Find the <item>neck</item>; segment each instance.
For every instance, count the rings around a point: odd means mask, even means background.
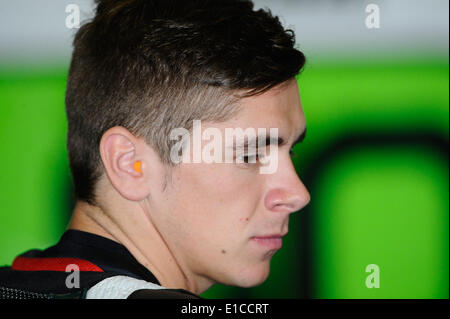
[[[153,224],[149,217],[146,213],[142,211],[142,207],[138,204],[134,210],[117,207],[119,214],[106,213],[104,208],[90,205],[84,202],[79,201],[76,206],[70,223],[67,229],[72,229],[84,231],[99,235],[117,242],[125,246],[130,253],[143,265],[153,273],[162,286],[171,289],[184,289],[196,294],[200,294],[212,285],[205,281],[200,285],[192,279],[194,275],[189,273],[186,267],[180,263],[172,252],[164,239]]]

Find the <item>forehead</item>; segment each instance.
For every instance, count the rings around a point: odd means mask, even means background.
[[[223,124],[229,127],[254,128],[278,128],[281,135],[288,135],[297,134],[303,131],[306,126],[304,114],[301,103],[298,87],[296,80],[291,80],[283,85],[270,90],[261,95],[245,98],[240,101],[240,111],[231,119]]]

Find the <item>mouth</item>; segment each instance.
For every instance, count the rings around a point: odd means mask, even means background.
[[[274,234],[276,235],[258,236],[252,237],[251,240],[261,247],[272,250],[277,250],[281,249],[282,245],[282,238],[287,234]]]

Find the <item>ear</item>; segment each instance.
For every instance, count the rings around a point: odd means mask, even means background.
[[[122,127],[114,127],[105,132],[100,142],[100,155],[107,175],[109,180],[115,189],[125,198],[131,201],[142,201],[150,195],[151,184],[150,182],[151,168],[147,157],[148,151],[144,148],[149,147],[143,140],[137,138],[126,129]],[[137,161],[141,164],[136,165]]]

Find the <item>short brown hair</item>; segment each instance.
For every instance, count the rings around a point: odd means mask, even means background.
[[[273,16],[270,11],[262,10],[254,11],[252,1],[238,0],[96,0],[97,6],[95,18],[80,28],[74,39],[74,49],[68,77],[66,96],[66,112],[68,120],[67,145],[76,198],[96,206],[94,191],[96,183],[104,170],[100,159],[99,146],[102,135],[111,127],[122,126],[138,137],[142,138],[157,151],[164,163],[170,164],[170,146],[169,133],[173,128],[182,127],[191,130],[192,120],[224,121],[237,112],[237,103],[244,95],[236,96],[236,92],[246,92],[245,96],[253,96],[264,92],[296,76],[306,62],[303,53],[294,48],[295,40],[294,33],[283,28],[278,18]]]

